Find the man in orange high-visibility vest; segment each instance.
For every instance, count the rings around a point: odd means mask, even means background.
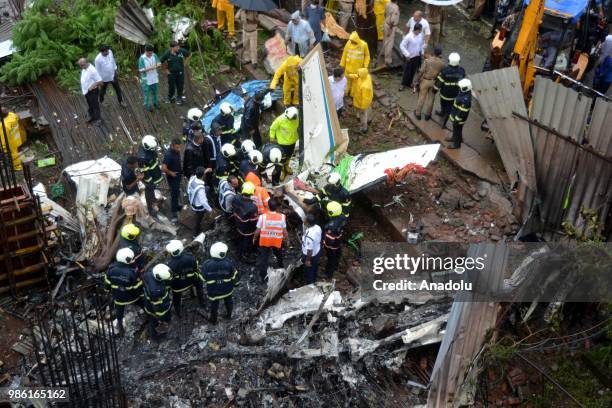
[[[284,239],[288,237],[286,226],[286,218],[284,214],[276,212],[278,205],[276,201],[272,200],[268,203],[269,207],[269,212],[260,215],[257,224],[257,229],[254,236],[254,244],[258,242],[259,246],[259,255],[256,262],[256,267],[263,282],[267,279],[267,271],[270,254],[273,252],[276,258],[278,268],[283,268],[283,263],[282,244]]]
[[[253,172],[249,172],[245,178],[245,181],[249,181],[255,185],[255,191],[253,195],[252,194],[252,199],[256,205],[258,212],[258,216],[268,212],[268,203],[270,199],[269,193],[265,187],[262,187],[260,178]]]

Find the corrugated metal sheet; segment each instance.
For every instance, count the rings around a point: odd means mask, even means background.
[[[437,407],[458,406],[462,403],[470,405],[465,401],[459,401],[461,387],[464,383],[473,360],[482,347],[487,331],[495,325],[497,314],[497,304],[492,302],[480,302],[474,301],[475,294],[469,293],[461,293],[455,300],[452,306],[446,328],[446,332],[441,344],[432,373],[427,407]],[[479,288],[500,288],[503,284],[509,250],[508,246],[503,244],[483,243],[469,246],[468,257],[482,257],[486,254],[485,268],[474,282],[474,292]]]
[[[142,45],[146,44],[149,37],[153,34],[154,28],[144,11],[135,0],[128,0],[118,9],[114,27],[115,33],[122,37],[131,41]]]
[[[473,92],[487,121],[511,183],[521,185],[535,192],[537,188],[535,172],[533,148],[527,123],[515,117],[513,111],[526,116],[527,112],[523,98],[518,69],[514,67],[510,67],[476,74],[470,76],[473,86]]]
[[[612,122],[610,103],[600,99],[595,103],[590,125],[588,123],[592,99],[573,90],[543,77],[538,77],[535,82],[531,115],[534,125],[530,127],[533,136],[538,190],[537,200],[540,226],[535,230],[542,232],[554,232],[560,230],[563,221],[568,221],[582,230],[584,226],[584,221],[579,213],[585,208],[598,210],[601,221],[605,219],[609,211],[611,195],[612,164],[579,146],[588,143],[595,150],[608,157],[612,156]],[[526,198],[521,212],[526,214],[534,203]],[[545,236],[552,240],[552,235]]]

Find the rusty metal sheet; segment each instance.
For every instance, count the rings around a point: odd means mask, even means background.
[[[531,191],[537,191],[535,172],[533,148],[528,124],[514,116],[513,111],[526,116],[527,112],[523,98],[518,71],[516,67],[511,67],[475,74],[470,76],[473,86],[473,92],[487,121],[507,173],[513,186],[523,184]]]

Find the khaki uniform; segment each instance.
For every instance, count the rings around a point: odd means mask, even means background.
[[[243,52],[243,58],[248,64],[249,60],[253,64],[257,64],[258,60],[257,57],[257,41],[258,13],[255,11],[249,11],[242,9],[235,15],[241,23],[242,30]]]
[[[419,84],[419,93],[417,105],[415,113],[419,117],[423,112],[423,114],[430,117],[432,112],[435,94],[434,93],[434,82],[439,73],[445,65],[445,62],[440,58],[432,55],[425,60],[416,77],[415,82]]]
[[[382,51],[384,56],[384,61],[386,65],[390,65],[392,62],[392,54],[395,41],[395,34],[396,28],[399,22],[400,12],[398,5],[390,1],[385,7],[384,17],[384,25],[383,34],[384,34]]]
[[[427,21],[429,22],[431,33],[431,43],[433,47],[438,46],[440,42],[441,27],[443,14],[443,7],[427,4],[426,9]]]
[[[354,0],[339,0],[339,11],[342,13],[338,15],[338,22],[341,27],[345,30],[347,29],[350,18],[353,10]]]

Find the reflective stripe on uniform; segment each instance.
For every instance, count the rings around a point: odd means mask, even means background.
[[[127,305],[132,304],[140,300],[143,296],[142,292],[141,294],[139,294],[137,298],[131,301],[122,302],[115,300],[113,300],[114,304],[118,305],[123,306]]]

